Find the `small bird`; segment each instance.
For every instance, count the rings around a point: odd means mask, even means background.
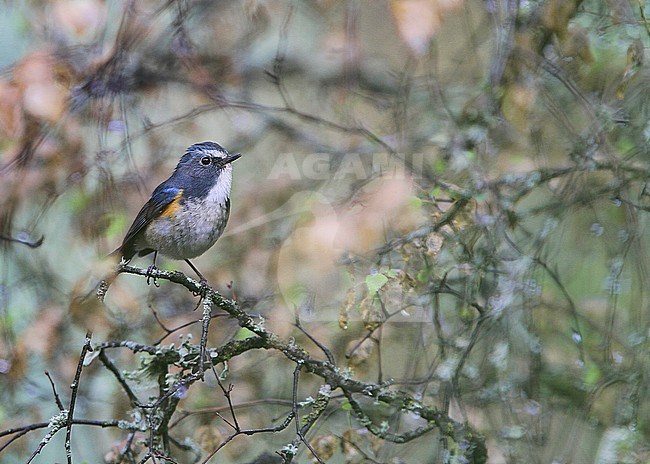
[[[189,259],[199,256],[212,247],[224,231],[230,213],[230,195],[232,179],[232,162],[240,158],[241,154],[229,154],[226,150],[216,143],[208,141],[191,145],[184,153],[171,176],[156,188],[149,199],[139,212],[125,236],[121,246],[110,255],[122,256],[124,262],[129,262],[135,255],[144,256],[154,252],[153,264],[148,269],[154,269],[158,253],[174,259],[183,260],[196,272],[202,283],[207,283],[206,279],[192,263]]]

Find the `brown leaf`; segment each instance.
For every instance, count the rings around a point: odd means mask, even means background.
[[[443,18],[446,13],[462,5],[463,0],[393,0],[391,3],[391,10],[396,21],[399,33],[402,39],[416,55],[421,55],[425,54],[429,47],[430,41],[439,29]]]
[[[338,322],[339,326],[342,330],[347,330],[348,326],[349,314],[353,307],[356,299],[356,294],[353,286],[347,290],[345,299],[341,307],[339,314]]]
[[[14,80],[21,92],[23,107],[26,112],[37,118],[46,120],[53,123],[58,121],[66,109],[68,97],[68,91],[58,80],[59,72],[56,60],[48,51],[38,51],[28,55],[17,64],[14,70]]]
[[[373,330],[379,327],[383,323],[385,319],[383,314],[377,307],[374,300],[376,296],[368,294],[360,303],[360,310],[364,327],[368,330]]]
[[[338,442],[338,438],[332,435],[320,435],[315,437],[311,442],[311,445],[316,452],[320,459],[326,461],[332,458],[337,447]],[[316,458],[312,458],[313,462],[317,462]]]
[[[203,451],[208,452],[212,451],[217,448],[224,438],[224,436],[218,428],[209,424],[204,424],[197,428],[194,433],[194,439],[199,445]]]
[[[0,81],[0,131],[9,138],[16,139],[20,138],[24,132],[25,128],[25,123],[23,110],[21,104],[21,96],[18,87],[6,81]]]
[[[53,10],[53,15],[58,25],[72,37],[79,38],[85,38],[91,36],[102,30],[105,24],[107,15],[105,2],[98,0],[60,0],[54,3]]]
[[[441,250],[444,243],[444,236],[437,232],[432,232],[426,239],[426,254],[433,257],[437,257],[437,256]]]
[[[64,312],[60,307],[48,307],[41,310],[38,317],[33,321],[21,337],[18,345],[24,345],[30,353],[36,353],[49,358],[57,352],[56,347],[60,345],[60,339],[61,333],[60,326],[63,320]]]
[[[375,346],[375,342],[370,338],[366,338],[357,348],[358,340],[352,340],[348,345],[346,350],[350,355],[348,363],[350,367],[358,367],[366,363],[372,354],[374,350]]]

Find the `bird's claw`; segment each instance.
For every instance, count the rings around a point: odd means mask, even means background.
[[[150,285],[153,280],[153,285],[156,287],[160,287],[157,278],[152,275],[153,272],[158,269],[153,263],[152,265],[151,265],[147,268],[146,275],[146,281],[147,285]]]
[[[210,289],[210,287],[206,279],[205,278],[201,278],[199,282],[200,286],[200,288],[198,291],[194,291],[193,294],[194,296],[198,296],[200,297],[198,302],[194,310],[198,309]]]
[[[205,297],[210,287],[207,281],[207,279],[203,278],[201,278],[199,282],[200,286],[200,290],[198,292],[194,292],[196,296],[200,296],[203,298]]]

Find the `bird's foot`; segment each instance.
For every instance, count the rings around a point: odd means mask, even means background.
[[[155,287],[159,287],[160,286],[158,282],[157,278],[152,275],[154,271],[158,270],[154,263],[147,268],[146,275],[146,281],[147,285],[150,285],[152,281]]]
[[[199,282],[201,288],[197,291],[193,292],[193,295],[199,297],[199,302],[198,300],[196,307],[194,308],[194,312],[200,306],[207,294],[210,289],[210,287],[207,281],[208,280],[203,277],[202,276]]]

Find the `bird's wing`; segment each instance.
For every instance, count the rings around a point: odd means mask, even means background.
[[[127,260],[132,258],[136,251],[134,247],[134,239],[156,218],[167,215],[172,215],[183,193],[183,189],[167,186],[163,183],[159,187],[155,189],[147,203],[143,206],[137,215],[133,223],[127,232],[120,248],[115,251],[120,251]]]

